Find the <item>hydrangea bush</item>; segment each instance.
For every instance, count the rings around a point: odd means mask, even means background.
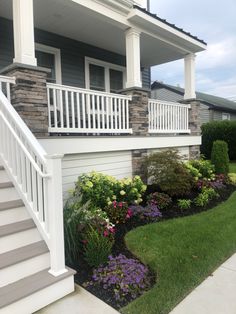
[[[107,264],[99,267],[93,271],[92,280],[87,285],[94,285],[99,284],[105,289],[111,289],[114,291],[116,300],[121,301],[128,297],[129,298],[134,299],[141,295],[146,290],[150,287],[150,281],[148,275],[148,268],[136,260],[128,258],[120,253],[117,257],[110,256]]]
[[[139,176],[135,176],[133,179],[129,178],[118,180],[111,176],[100,173],[94,172],[89,173],[81,175],[76,183],[75,191],[74,194],[77,195],[82,194],[82,199],[83,203],[90,201],[93,205],[102,209],[106,207],[107,205],[111,205],[113,201],[124,202],[131,204],[139,204],[142,200],[142,194],[146,191],[146,187]]]

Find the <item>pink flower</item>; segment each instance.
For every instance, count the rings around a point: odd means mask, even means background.
[[[108,229],[107,231],[106,229],[103,233],[104,238],[105,237],[108,237],[109,235]]]
[[[117,202],[115,201],[112,202],[114,208],[118,207],[117,206]]]
[[[127,219],[131,218],[133,214],[131,209],[128,209],[126,217]]]
[[[119,202],[118,206],[121,207],[123,206],[123,203],[121,202]]]
[[[114,229],[116,228],[112,227],[109,229],[110,233],[114,234],[116,230]]]

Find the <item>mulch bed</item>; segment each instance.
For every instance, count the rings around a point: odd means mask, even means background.
[[[173,204],[167,209],[162,211],[162,216],[161,221],[168,219],[170,219],[187,216],[199,213],[210,209],[216,206],[222,202],[227,200],[232,193],[236,190],[236,187],[232,185],[228,185],[227,187],[222,189],[219,191],[220,197],[208,203],[207,207],[199,207],[192,205],[190,209],[181,211],[178,207],[176,200],[173,200]],[[135,218],[131,218],[125,225],[116,225],[115,243],[111,254],[115,256],[121,253],[129,258],[133,258],[138,260],[128,249],[125,244],[124,238],[127,232],[133,229],[146,224],[150,221],[141,221]],[[96,286],[86,286],[85,288],[93,294],[114,308],[118,309],[128,304],[132,299],[127,299],[121,303],[116,301],[114,294],[112,290],[104,290],[103,288]],[[78,263],[73,265],[69,265],[77,271],[77,273],[75,276],[75,281],[82,286],[85,286],[85,283],[91,280],[93,269],[84,261],[82,256],[79,256]],[[152,286],[155,284],[156,274],[149,268],[149,276]],[[197,193],[193,192],[188,198],[193,199],[196,197]],[[149,193],[156,189],[154,187],[149,187],[148,192]]]

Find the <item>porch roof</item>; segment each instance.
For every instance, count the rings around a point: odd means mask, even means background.
[[[44,0],[34,1],[34,13],[35,27],[50,32],[60,35],[123,55],[126,55],[125,34],[125,30],[131,27],[135,28],[141,32],[140,42],[141,52],[141,62],[142,66],[150,66],[157,65],[183,58],[186,54],[200,52],[206,48],[206,44],[194,37],[185,33],[162,20],[158,20],[153,16],[137,7],[130,8],[128,12],[121,11],[116,8],[101,1],[83,0]],[[12,19],[12,1],[6,0],[1,0],[0,7],[0,15],[5,18]]]

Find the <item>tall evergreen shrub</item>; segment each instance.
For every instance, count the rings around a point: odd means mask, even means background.
[[[211,161],[213,165],[214,163],[216,174],[228,174],[229,170],[229,163],[228,146],[226,142],[224,141],[218,140],[213,142],[211,157]]]

